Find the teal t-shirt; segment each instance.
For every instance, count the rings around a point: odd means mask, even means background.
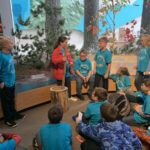
[[[122,90],[126,90],[127,88],[127,87],[131,86],[131,82],[129,76],[125,75],[121,76],[117,75],[112,75],[111,78],[114,79],[112,80],[116,82],[117,89],[118,91]]]
[[[75,66],[74,67],[75,71],[78,70],[82,75],[86,77],[87,75],[88,77],[88,73],[92,70],[92,66],[91,62],[88,58],[84,61],[80,61],[82,60],[80,58],[75,61]]]
[[[15,150],[16,146],[16,141],[13,139],[9,139],[11,140],[7,140],[2,143],[0,143],[0,150]]]
[[[101,51],[103,50],[97,50],[96,54],[94,58],[94,59],[96,63],[96,73],[98,73],[100,75],[104,75],[107,69],[108,64],[111,63],[112,59],[112,54],[110,50],[106,49],[106,50]]]
[[[88,104],[88,105],[85,112],[84,113],[85,118],[89,119],[89,124],[97,124],[102,121],[101,112],[100,111],[100,107],[105,103],[107,103],[107,100],[103,101],[94,101]]]
[[[72,150],[72,130],[70,125],[66,123],[60,123],[56,124],[48,124],[44,125],[41,127],[39,132],[41,145],[42,145],[42,150]]]
[[[144,114],[150,115],[150,95],[146,95],[144,100],[144,104],[142,106],[142,110]],[[145,123],[150,122],[150,118],[145,118],[141,116],[136,112],[134,112],[134,118],[137,123]]]
[[[150,48],[142,48],[140,51],[138,58],[137,69],[137,71],[144,72],[147,70],[148,65],[150,61]]]
[[[3,53],[1,50],[0,52],[0,82],[4,82],[5,86],[10,87],[14,86],[15,84],[16,77],[15,76],[15,72],[14,61],[12,56],[9,52],[9,54]]]

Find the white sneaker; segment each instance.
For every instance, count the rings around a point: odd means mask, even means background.
[[[78,99],[74,97],[70,97],[69,100],[75,101],[79,100]]]

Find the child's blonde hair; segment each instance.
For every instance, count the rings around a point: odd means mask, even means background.
[[[12,42],[11,38],[9,37],[4,36],[0,36],[0,49],[2,49],[8,42]]]
[[[150,47],[150,35],[148,34],[143,34],[141,37],[144,42],[144,46]]]

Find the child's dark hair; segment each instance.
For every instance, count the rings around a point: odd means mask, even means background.
[[[57,41],[54,47],[54,49],[58,47],[60,43],[62,43],[67,40],[69,39],[65,36],[60,36]]]
[[[120,72],[124,75],[130,76],[129,72],[127,67],[120,67]]]
[[[50,107],[49,111],[48,112],[48,118],[50,122],[50,123],[54,124],[58,123],[62,120],[63,114],[63,109],[61,105],[59,104],[52,104]]]
[[[147,87],[150,88],[150,79],[144,79],[144,80],[143,84]]]
[[[102,105],[100,109],[102,117],[103,118],[107,121],[105,122],[112,122],[116,120],[120,119],[120,116],[119,116],[117,107],[116,107],[109,103],[106,103]]]
[[[84,49],[83,48],[80,52],[80,55],[82,53],[87,55],[88,54],[86,50]]]
[[[108,38],[106,37],[102,37],[97,41],[101,42],[99,41],[105,41],[103,42],[108,43]]]
[[[94,90],[94,96],[98,97],[98,100],[101,101],[107,100],[107,90],[103,88],[99,87],[96,87]]]

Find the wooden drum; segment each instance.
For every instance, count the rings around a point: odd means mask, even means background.
[[[68,88],[64,86],[54,86],[50,88],[50,99],[52,104],[56,104],[57,103],[61,104],[64,110],[64,112],[68,111],[69,107],[68,102]]]

